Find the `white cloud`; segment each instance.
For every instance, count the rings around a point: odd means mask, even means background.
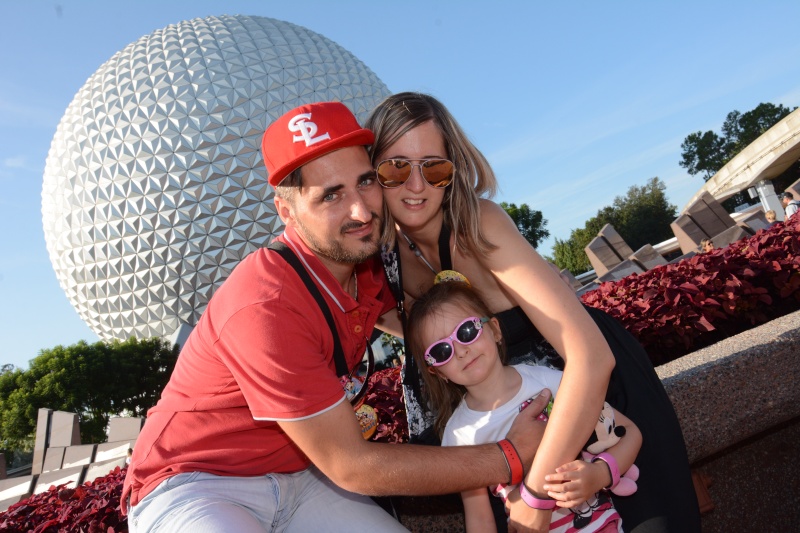
[[[43,171],[43,166],[38,164],[31,163],[30,159],[27,155],[19,154],[4,157],[0,155],[0,178],[13,178],[25,174],[41,175]]]
[[[15,156],[4,159],[2,163],[4,167],[9,168],[26,168],[26,158],[23,156]]]

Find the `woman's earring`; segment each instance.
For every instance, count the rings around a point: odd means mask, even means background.
[[[449,383],[449,381],[447,377],[442,375],[440,375],[440,377],[445,383]]]

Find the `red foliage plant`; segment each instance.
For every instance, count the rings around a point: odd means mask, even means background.
[[[641,343],[649,354],[654,365],[662,364],[762,323],[800,308],[800,216],[795,216],[785,223],[778,223],[767,229],[758,231],[754,236],[737,241],[726,247],[690,257],[677,263],[656,267],[641,275],[634,274],[615,282],[607,282],[582,296],[583,303],[603,310],[620,321]]]
[[[367,392],[365,396],[365,403],[371,406],[375,410],[378,423],[376,431],[371,440],[378,442],[400,443],[408,441],[408,429],[403,397],[402,381],[399,368],[388,368],[376,372],[369,378]]]
[[[120,500],[123,483],[127,469],[116,467],[112,472],[105,476],[76,488],[67,488],[68,483],[51,487],[48,491],[34,495],[12,506],[5,512],[0,514],[0,530],[12,533],[65,533],[69,532],[94,533],[119,533],[128,531],[127,520],[120,512]]]

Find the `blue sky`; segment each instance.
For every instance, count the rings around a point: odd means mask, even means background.
[[[80,319],[59,286],[46,251],[41,221],[41,180],[50,143],[67,105],[92,73],[118,50],[156,29],[191,18],[225,14],[262,15],[302,25],[337,42],[367,64],[392,91],[417,90],[434,94],[450,108],[479,148],[487,155],[501,181],[500,201],[525,203],[543,212],[553,237],[564,238],[617,196],[657,175],[667,184],[668,199],[680,209],[703,183],[679,166],[681,141],[691,132],[719,128],[730,110],[748,111],[762,102],[800,106],[800,41],[797,37],[800,1],[724,2],[613,2],[405,1],[401,2],[247,1],[75,1],[1,0],[0,7],[0,192],[0,363],[25,368],[41,349],[98,338]],[[540,246],[540,253],[551,254],[552,238]]]

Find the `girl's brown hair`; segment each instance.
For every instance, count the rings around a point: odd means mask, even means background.
[[[491,313],[487,306],[473,289],[461,282],[446,282],[436,284],[413,304],[407,323],[407,343],[423,378],[424,393],[435,415],[434,428],[440,439],[448,420],[466,392],[465,387],[445,380],[430,372],[428,364],[423,358],[427,346],[422,338],[422,325],[440,312],[443,305],[448,303],[462,306],[467,314],[474,313],[480,317],[492,317]],[[498,343],[498,350],[501,361],[506,364],[505,352],[502,343]]]
[[[454,233],[456,246],[462,253],[473,255],[483,254],[497,248],[484,235],[480,227],[478,199],[484,197],[491,198],[497,191],[497,180],[486,158],[472,143],[455,119],[443,104],[430,95],[411,92],[403,92],[388,97],[375,108],[364,125],[375,133],[375,141],[369,151],[374,166],[381,162],[375,159],[403,135],[415,127],[432,120],[442,134],[449,159],[454,163],[455,171],[454,181],[446,188],[443,204],[445,221]],[[384,204],[385,223],[383,244],[393,244],[396,238],[394,221]]]

